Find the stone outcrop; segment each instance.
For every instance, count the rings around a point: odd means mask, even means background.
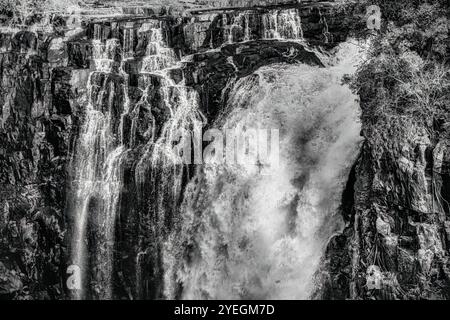
[[[323,273],[324,283],[321,294],[321,298],[342,299],[450,299],[449,222],[449,167],[450,163],[448,133],[444,126],[436,129],[442,134],[437,138],[417,123],[409,123],[407,133],[386,131],[382,136],[370,135],[365,142],[351,179],[353,186],[348,191],[343,208],[348,225],[344,232],[331,240],[326,256]]]
[[[76,123],[76,108],[71,89],[71,73],[65,64],[65,57],[52,52],[52,37],[48,35],[37,35],[31,32],[23,31],[16,34],[1,34],[0,71],[2,84],[0,91],[0,103],[2,107],[0,127],[0,253],[1,258],[0,271],[0,278],[8,277],[11,281],[0,281],[0,294],[16,298],[27,298],[30,293],[36,298],[57,298],[63,294],[61,283],[65,265],[65,246],[64,242],[65,220],[64,214],[65,192],[65,170],[73,125]]]
[[[247,76],[262,66],[274,63],[293,63],[302,62],[311,65],[323,66],[322,62],[315,52],[307,50],[303,45],[296,43],[288,43],[281,41],[265,41],[251,41],[244,44],[240,43],[227,45],[217,51],[194,54],[191,62],[186,63],[185,71],[187,84],[193,86],[197,91],[201,93],[201,105],[205,113],[210,120],[215,119],[217,113],[224,109],[223,90],[230,79],[237,79]]]

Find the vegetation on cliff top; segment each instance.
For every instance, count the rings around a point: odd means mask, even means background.
[[[115,14],[123,14],[122,8],[149,8],[158,14],[165,14],[168,12],[181,12],[184,7],[183,2],[176,0],[165,0],[129,1],[125,0],[117,1],[74,0],[0,0],[0,21],[7,21],[14,24],[29,24],[34,21],[36,16],[42,16],[56,14],[61,15],[76,14],[82,12],[92,15]]]
[[[373,40],[369,57],[359,69],[356,75],[351,82],[353,88],[361,96],[362,118],[364,125],[364,134],[369,141],[374,142],[374,148],[381,147],[384,143],[375,143],[381,139],[399,138],[408,134],[408,130],[413,126],[424,128],[430,136],[438,139],[440,135],[447,133],[446,124],[450,124],[450,70],[448,62],[449,46],[448,30],[450,21],[448,17],[449,3],[445,0],[423,1],[393,1],[379,0],[374,2],[380,6],[383,19],[382,30]]]

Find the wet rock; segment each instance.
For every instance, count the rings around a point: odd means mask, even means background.
[[[445,221],[444,224],[446,240],[446,246],[448,251],[450,251],[450,221]]]
[[[36,34],[33,33],[28,31],[19,31],[21,32],[17,32],[11,40],[11,48],[14,52],[27,53],[27,52],[36,50],[38,45],[37,41]]]
[[[391,233],[391,228],[389,224],[390,223],[385,222],[380,216],[378,216],[376,222],[376,228],[378,232],[379,233],[384,236],[389,236]]]
[[[387,297],[383,294],[373,294],[357,283],[362,274],[362,265],[377,262],[383,273],[389,272],[396,278],[402,290],[398,291],[394,290],[387,296],[406,299],[427,298],[443,299],[449,297],[445,287],[449,283],[445,275],[449,253],[446,228],[448,219],[448,186],[449,144],[445,138],[434,142],[419,125],[411,125],[404,135],[395,134],[395,139],[387,137],[366,141],[359,164],[357,165],[353,209],[359,217],[358,223],[351,221],[346,233],[350,239],[355,239],[357,250],[352,253],[353,263],[348,264],[353,272],[352,281],[355,285],[355,290],[348,296],[354,298],[372,298],[383,299]],[[338,278],[341,272],[337,271],[332,278]],[[351,250],[351,246],[347,245],[343,250]]]
[[[63,65],[67,64],[68,57],[67,54],[66,48],[66,44],[63,38],[55,38],[50,41],[49,47],[47,53],[47,58],[48,62],[52,65]]]
[[[423,223],[417,225],[417,234],[419,246],[418,255],[418,260],[422,270],[422,272],[426,274],[430,272],[434,259],[440,259],[444,254],[441,238],[439,233],[437,229],[437,226]]]
[[[379,267],[375,265],[370,265],[367,269],[366,283],[368,290],[377,290],[381,289],[381,288],[383,277],[382,273]]]
[[[0,53],[0,74],[2,85],[0,89],[1,114],[0,137],[1,150],[0,156],[0,250],[3,254],[0,258],[0,295],[18,299],[35,298],[43,296],[60,298],[63,293],[62,287],[54,290],[46,288],[59,285],[64,274],[59,271],[60,261],[56,259],[61,249],[64,218],[61,213],[64,205],[65,173],[65,159],[59,162],[54,158],[60,155],[64,158],[69,147],[69,138],[72,129],[71,124],[72,109],[70,105],[71,96],[70,89],[71,71],[67,67],[66,42],[60,37],[23,31],[8,37],[2,35],[1,39],[4,52]],[[56,226],[44,226],[32,216],[44,207],[51,208],[60,213]],[[38,285],[29,286],[25,292],[24,283],[34,283]],[[52,238],[50,230],[54,230],[60,236]]]
[[[16,271],[12,270],[8,270],[2,262],[0,262],[0,297],[10,299],[15,297],[23,288],[23,284],[19,276]]]
[[[67,46],[68,66],[76,68],[88,68],[89,66],[92,53],[92,46],[90,41],[67,41]]]

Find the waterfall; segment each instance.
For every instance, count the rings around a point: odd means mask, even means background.
[[[264,67],[252,74],[235,82],[227,101],[230,111],[215,123],[219,128],[280,128],[280,165],[267,174],[262,174],[258,165],[206,165],[198,168],[196,175],[186,188],[178,223],[164,245],[165,293],[166,298],[175,298],[179,284],[183,286],[182,297],[186,299],[304,299],[310,297],[314,286],[313,276],[318,268],[326,243],[334,233],[341,230],[343,224],[339,211],[341,196],[351,167],[356,157],[360,141],[359,106],[349,88],[341,84],[342,74],[354,72],[353,63],[362,56],[357,46],[346,44],[339,49],[337,63],[327,68],[321,68],[304,65],[273,65]]]
[[[73,172],[72,184],[75,191],[72,198],[74,215],[74,233],[72,245],[72,263],[81,267],[81,275],[82,289],[75,292],[75,298],[80,299],[86,297],[86,288],[90,287],[94,297],[101,299],[112,299],[112,278],[115,223],[122,186],[121,169],[122,162],[126,154],[126,150],[122,140],[122,128],[123,114],[127,112],[129,100],[126,83],[127,79],[123,74],[121,65],[117,60],[119,53],[119,41],[115,39],[108,39],[104,43],[100,40],[93,40],[93,61],[96,69],[90,74],[87,85],[88,103],[86,109],[84,123],[81,128],[75,151],[72,158],[71,165]]]
[[[170,116],[164,124],[159,138],[156,142],[151,138],[145,148],[146,150],[136,167],[136,180],[138,183],[144,181],[148,163],[154,168],[158,169],[159,163],[164,167],[170,167],[179,160],[177,155],[173,154],[172,146],[172,142],[176,140],[175,134],[181,129],[187,129],[203,124],[204,118],[199,110],[198,95],[196,91],[182,84],[175,84],[166,71],[177,66],[178,60],[173,49],[167,47],[163,39],[161,28],[157,28],[150,28],[151,37],[147,46],[146,55],[142,63],[141,73],[159,77],[160,85],[159,89],[165,106],[168,110]],[[145,100],[145,94],[141,100]]]
[[[300,16],[297,9],[291,9],[287,10],[278,10],[262,15],[263,30],[264,34],[264,38],[269,39],[302,39],[303,35],[301,24]]]
[[[177,58],[173,49],[168,47],[164,39],[161,22],[153,23],[145,24],[140,28],[140,32],[145,32],[149,33],[149,41],[146,50],[146,55],[144,59],[141,71],[143,73],[154,73],[174,66],[177,62]]]
[[[139,210],[139,216],[147,220],[149,237],[159,242],[167,231],[181,195],[183,168],[178,154],[172,148],[181,127],[187,130],[204,125],[205,119],[199,110],[198,93],[181,82],[177,83],[170,78],[170,70],[179,67],[179,60],[173,49],[168,46],[166,36],[163,31],[163,22],[155,20],[142,24],[137,35],[146,37],[147,43],[139,74],[142,97],[132,106],[128,92],[129,75],[124,71],[126,59],[132,58],[134,31],[127,25],[123,33],[123,49],[118,39],[103,40],[103,30],[94,25],[93,58],[95,69],[90,75],[88,82],[88,103],[84,122],[81,128],[71,166],[74,172],[73,185],[75,190],[72,201],[75,222],[72,249],[72,263],[81,267],[82,275],[82,289],[75,292],[75,299],[91,297],[102,299],[113,299],[114,238],[116,218],[120,208],[120,197],[123,186],[122,175],[123,164],[129,151],[141,151],[134,168]],[[152,261],[157,265],[157,252],[147,249],[137,252],[135,259],[136,269],[136,296],[140,296],[142,289],[141,282],[143,278],[141,265],[147,255],[152,255]],[[156,89],[162,99],[164,124],[156,137],[156,123],[149,97]],[[144,134],[145,143],[140,145],[135,137],[141,110],[145,110],[149,115],[148,129]],[[125,133],[124,122],[130,120],[131,124]]]
[[[241,12],[231,17],[230,22],[226,14],[223,15],[222,20],[224,32],[224,42],[229,44],[241,41],[245,41],[254,40],[258,38],[267,39],[290,40],[303,40],[303,34],[300,15],[297,9],[285,9],[281,10],[273,10],[261,14],[251,11],[247,11]]]
[[[228,25],[228,20],[225,14],[223,15],[224,33],[224,38],[225,36],[224,43],[230,44],[236,42],[235,38],[234,33],[238,32],[243,31],[243,41],[251,40],[250,35],[250,24],[249,20],[252,13],[250,12],[242,12],[244,13],[239,13],[235,16],[233,16],[231,21],[231,25]]]
[[[143,148],[143,152],[135,167],[135,179],[140,203],[142,203],[140,215],[147,218],[147,231],[155,242],[152,247],[143,252],[138,253],[139,256],[150,255],[152,259],[155,275],[163,271],[158,269],[159,253],[157,247],[159,242],[164,241],[165,235],[169,232],[171,223],[180,202],[184,167],[179,154],[174,153],[173,142],[178,140],[178,134],[183,130],[189,131],[195,128],[203,126],[206,122],[205,118],[199,109],[199,100],[198,93],[193,89],[184,85],[182,80],[179,84],[170,78],[169,70],[179,67],[179,60],[173,50],[167,46],[161,26],[152,25],[144,28],[150,35],[145,57],[142,64],[141,73],[144,78],[144,87],[149,86],[152,78],[158,78],[160,96],[163,104],[166,109],[167,117],[156,139],[154,129],[150,138]],[[142,279],[141,258],[137,257],[136,279]],[[141,103],[145,104],[146,97],[145,93],[136,108],[142,107]],[[140,284],[137,284],[136,291],[138,295],[141,290]],[[146,199],[152,199],[151,204],[146,203]],[[146,106],[151,110],[151,105]],[[138,119],[132,119],[134,123]]]
[[[123,48],[122,53],[124,58],[131,57],[133,56],[134,43],[135,33],[134,35],[133,23],[128,23],[123,31]]]

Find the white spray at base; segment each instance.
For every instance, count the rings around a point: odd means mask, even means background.
[[[347,43],[340,45],[335,64],[327,69],[303,65],[275,65],[264,67],[253,74],[237,81],[228,98],[229,113],[216,123],[223,128],[260,128],[280,130],[280,165],[268,175],[260,174],[260,167],[255,165],[236,166],[220,165],[206,165],[198,169],[196,177],[187,186],[177,227],[165,245],[164,258],[165,280],[165,298],[174,298],[181,284],[183,299],[308,299],[314,288],[313,277],[318,268],[326,245],[331,236],[342,228],[343,222],[338,210],[351,167],[356,159],[360,144],[359,104],[349,88],[341,83],[343,74],[352,73],[363,54],[358,46]]]

